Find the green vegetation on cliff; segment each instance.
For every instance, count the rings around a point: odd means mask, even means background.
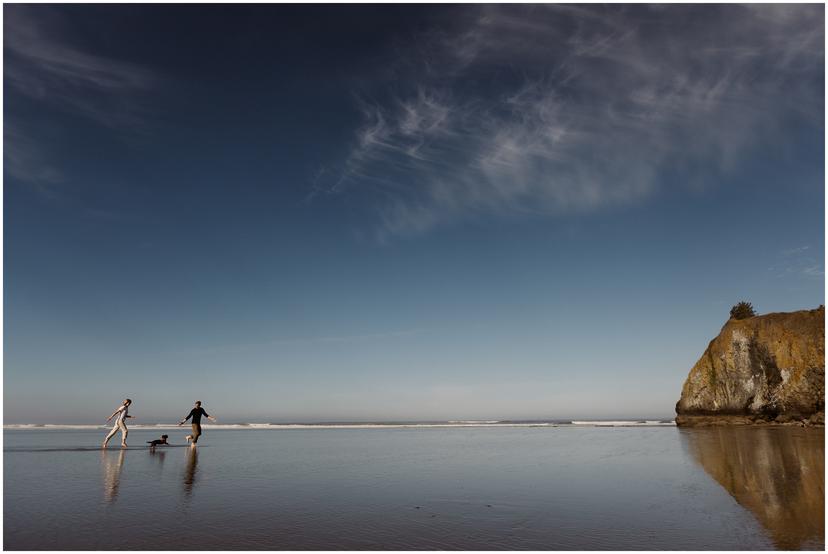
[[[735,319],[744,319],[756,316],[756,313],[751,303],[745,301],[741,301],[733,306],[730,311],[730,318]]]

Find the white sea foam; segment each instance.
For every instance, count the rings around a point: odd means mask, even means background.
[[[452,428],[475,427],[555,427],[559,424],[548,422],[507,423],[489,422],[470,422],[466,423],[452,422],[439,423],[346,423],[342,424],[334,423],[317,424],[313,423],[278,424],[264,423],[218,424],[202,424],[202,428],[220,430],[224,429],[253,430],[269,429],[273,430],[288,429],[378,429],[401,428]],[[75,425],[53,424],[40,425],[30,424],[7,424],[2,427],[8,430],[59,430],[108,429],[112,425]],[[177,429],[182,427],[175,424],[137,424],[129,425],[129,429]],[[183,427],[188,428],[189,424]]]
[[[608,427],[675,426],[673,421],[645,420],[590,421],[515,421],[483,420],[453,420],[444,422],[345,423],[262,423],[202,424],[203,429],[220,430],[280,430],[303,429],[389,429],[412,428],[485,428],[502,427],[517,428],[583,426]],[[7,424],[2,427],[7,430],[98,430],[111,428],[111,424]],[[175,423],[157,423],[153,424],[131,424],[129,428],[138,430],[142,429],[165,430],[188,428],[190,425],[180,426]]]
[[[675,426],[675,421],[653,420],[611,420],[609,421],[571,421],[572,425],[579,425],[603,427],[628,427],[651,426]]]
[[[44,424],[41,428],[46,430],[75,429],[79,430],[88,429],[104,429],[111,428],[114,424],[93,425],[73,424]]]

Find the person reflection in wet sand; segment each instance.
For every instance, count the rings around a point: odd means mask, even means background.
[[[194,448],[188,448],[186,453],[187,457],[184,475],[184,490],[186,495],[191,495],[196,479],[198,456],[198,450]]]
[[[702,468],[744,507],[750,511],[768,532],[776,547],[783,550],[806,549],[821,549],[824,544],[824,435],[821,429],[787,428],[710,428],[682,429],[682,441]]]
[[[104,449],[101,453],[101,459],[103,475],[104,493],[105,502],[111,503],[117,498],[120,481],[120,478],[124,463],[126,451],[121,449],[116,458],[110,455]]]

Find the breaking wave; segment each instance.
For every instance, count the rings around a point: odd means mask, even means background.
[[[581,426],[604,427],[641,427],[674,426],[675,422],[671,420],[564,420],[513,421],[493,420],[450,420],[431,422],[396,422],[300,423],[260,423],[256,422],[223,424],[201,424],[206,429],[286,430],[295,429],[369,429],[414,428],[517,427],[558,427]],[[99,430],[111,428],[112,424],[6,424],[2,427],[6,430]],[[154,424],[129,424],[130,429],[176,429],[181,427],[174,423],[158,423]]]

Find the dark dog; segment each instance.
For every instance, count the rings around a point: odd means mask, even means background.
[[[162,435],[160,439],[158,439],[151,441],[147,441],[147,442],[150,446],[150,448],[154,448],[158,445],[166,445],[170,444],[167,441],[168,435],[164,434],[165,435]]]

